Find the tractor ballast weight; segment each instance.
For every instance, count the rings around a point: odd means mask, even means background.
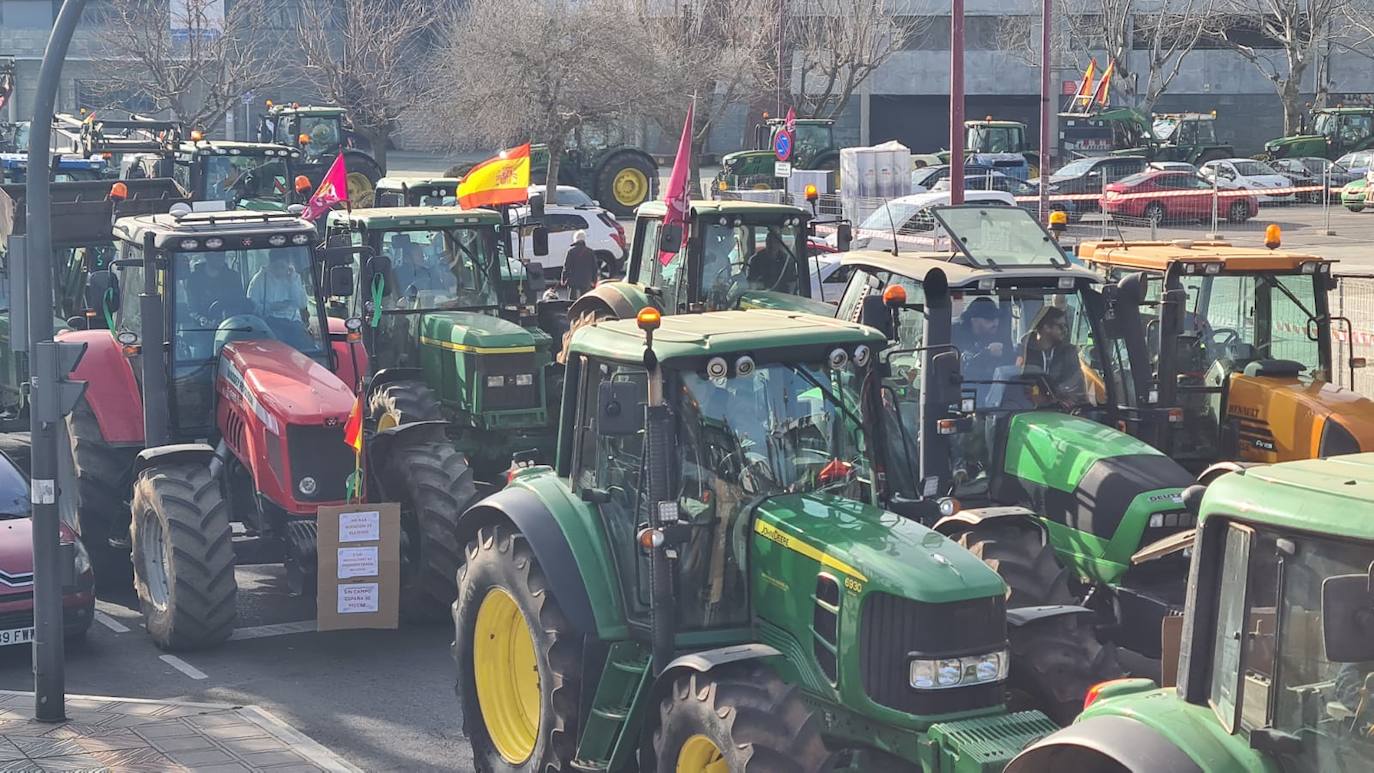
[[[726,312],[663,318],[649,310],[633,321],[608,322],[579,331],[572,340],[557,463],[516,469],[509,486],[468,510],[458,528],[468,546],[454,611],[458,691],[478,770],[575,765],[589,770],[706,770],[711,762],[742,771],[751,757],[790,771],[903,769],[995,771],[1014,750],[1052,724],[1039,712],[1006,713],[993,655],[1007,641],[1001,583],[988,568],[943,537],[914,522],[883,512],[870,497],[845,498],[839,487],[862,489],[869,461],[858,457],[833,458],[857,424],[825,439],[807,457],[724,451],[767,419],[739,414],[736,423],[716,418],[752,402],[744,396],[758,386],[808,395],[793,418],[799,432],[809,417],[869,412],[875,380],[864,377],[883,339],[868,328],[779,311]],[[939,690],[917,661],[932,652],[961,653],[960,679]],[[811,469],[790,493],[764,478],[765,467],[795,464]],[[750,480],[764,487],[744,500],[733,495]],[[526,708],[522,721],[507,721],[514,700]],[[968,744],[969,733],[988,740],[977,755]],[[701,450],[702,467],[678,464]]]

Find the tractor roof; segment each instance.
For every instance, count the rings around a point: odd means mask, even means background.
[[[203,155],[274,155],[286,157],[299,157],[301,151],[279,144],[221,140],[202,140],[198,141],[183,141],[178,148],[181,152],[196,153]]]
[[[1221,263],[1223,272],[1300,271],[1303,264],[1314,262],[1332,262],[1317,255],[1269,250],[1261,247],[1238,247],[1223,241],[1146,241],[1130,242],[1110,241],[1098,242],[1088,241],[1079,243],[1077,254],[1084,261],[1097,265],[1149,271],[1164,272],[1170,264],[1179,262],[1208,264]]]
[[[1031,279],[1044,277],[1084,279],[1094,283],[1101,283],[1101,277],[1093,272],[1074,266],[1028,265],[1009,265],[995,269],[967,265],[962,254],[938,252],[904,253],[896,257],[889,252],[877,250],[857,250],[842,254],[841,265],[855,265],[878,271],[883,271],[921,280],[932,269],[939,269],[944,272],[950,287],[964,287],[985,279],[1005,280]]]
[[[498,225],[502,222],[499,212],[486,209],[465,209],[455,206],[435,206],[431,207],[403,207],[355,209],[351,211],[337,210],[330,212],[328,218],[329,224],[344,223],[365,227],[371,230],[396,230],[429,227],[444,227],[458,225]]]
[[[1374,106],[1357,106],[1351,107],[1339,106],[1319,109],[1313,112],[1320,113],[1353,114],[1365,114],[1374,113]]]
[[[774,215],[778,216],[797,215],[805,212],[801,208],[787,205],[747,201],[727,200],[691,200],[691,209],[694,214],[708,216],[713,214],[736,215]],[[666,204],[661,201],[651,201],[640,205],[636,211],[636,215],[655,216],[665,216],[667,211]]]
[[[868,344],[876,349],[887,343],[881,333],[871,328],[831,318],[790,311],[755,309],[747,311],[728,311],[663,316],[660,328],[653,335],[653,349],[661,362],[679,358],[709,356],[811,346]],[[578,330],[571,343],[572,351],[618,360],[642,361],[645,335],[634,319],[601,322]]]
[[[1241,472],[1224,475],[1209,485],[1203,501],[1200,514],[1204,519],[1213,515],[1225,515],[1282,528],[1321,533],[1335,533],[1355,539],[1374,540],[1374,518],[1360,517],[1366,507],[1374,507],[1374,452],[1297,461],[1248,468]]]
[[[460,183],[459,177],[414,178],[382,177],[376,184],[375,188],[379,190],[400,190],[403,185],[410,190],[437,187],[446,188],[452,190]]]
[[[966,127],[980,126],[993,127],[1009,127],[1024,128],[1025,124],[1017,121],[998,119],[984,119],[982,120],[968,120],[964,122]]]
[[[208,249],[263,248],[310,244],[316,237],[316,229],[312,223],[293,214],[284,212],[259,212],[240,210],[190,212],[183,215],[161,214],[119,218],[113,228],[114,237],[130,243],[141,244],[146,236],[151,235],[157,248],[185,251]],[[233,236],[238,242],[217,248],[209,248],[203,241],[211,236],[223,238]]]
[[[298,105],[294,106],[287,104],[274,104],[270,110],[271,113],[278,114],[290,113],[300,115],[340,115],[345,112],[344,108],[337,106],[315,105]]]

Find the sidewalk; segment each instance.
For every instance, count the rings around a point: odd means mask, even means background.
[[[304,771],[356,771],[360,770],[263,710],[256,707],[84,696],[67,696],[67,722],[57,724],[41,723],[33,720],[33,693],[0,690],[0,771],[273,771],[277,773]]]

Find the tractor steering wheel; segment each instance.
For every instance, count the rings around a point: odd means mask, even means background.
[[[796,270],[795,261],[786,259],[781,270],[777,272],[777,276],[771,284],[761,289],[769,291],[777,291],[791,276],[795,276]],[[755,270],[755,261],[765,258],[765,251],[759,251],[750,257],[746,263],[746,269],[743,273],[746,278]],[[776,256],[769,256],[776,259]]]

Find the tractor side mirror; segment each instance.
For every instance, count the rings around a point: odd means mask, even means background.
[[[962,379],[960,371],[960,358],[958,352],[947,350],[935,354],[931,359],[929,378],[927,379],[926,388],[933,390],[933,397],[937,406],[957,406],[961,403],[962,393]]]
[[[837,249],[842,252],[849,251],[851,247],[853,235],[851,223],[847,222],[838,223],[836,231],[836,241]]]
[[[1370,573],[1328,577],[1323,581],[1321,609],[1325,658],[1331,663],[1355,663],[1374,660],[1374,594],[1370,588]]]
[[[671,253],[675,254],[681,249],[684,233],[682,224],[672,224],[670,225],[664,225],[660,233],[659,243],[658,248],[660,252]]]
[[[536,257],[546,257],[549,253],[549,232],[547,228],[541,225],[537,225],[533,230],[532,238],[533,246],[533,252]]]
[[[328,281],[329,295],[337,297],[349,297],[353,294],[354,286],[354,279],[351,265],[336,265],[328,268]]]
[[[646,397],[643,385],[628,381],[607,381],[598,385],[597,431],[602,435],[615,436],[623,436],[637,434],[643,427],[644,412],[642,406]]]
[[[547,286],[547,279],[543,264],[538,262],[530,262],[525,264],[527,277],[526,282],[529,293],[535,297],[543,293]]]
[[[87,278],[85,293],[85,303],[87,307],[103,313],[107,308],[111,313],[119,310],[120,295],[118,278],[109,270],[98,270],[90,273]]]
[[[865,325],[880,330],[889,341],[895,340],[895,330],[893,310],[885,304],[881,295],[871,294],[864,297],[862,301],[860,322]]]

